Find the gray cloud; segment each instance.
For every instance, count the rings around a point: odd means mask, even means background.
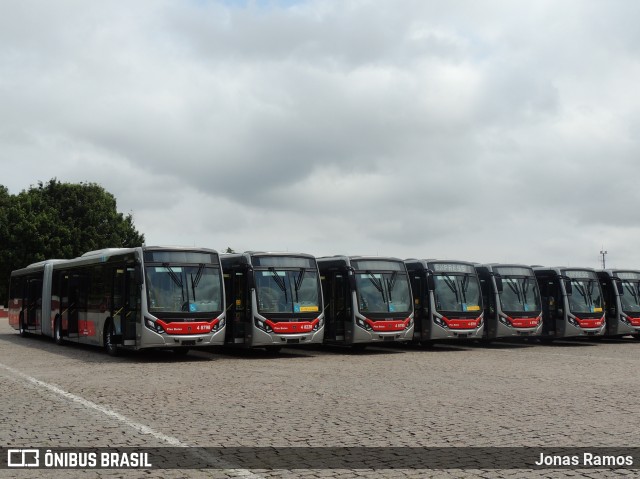
[[[25,0],[4,2],[0,28],[0,166],[13,171],[1,181],[14,192],[55,176],[64,181],[97,181],[116,195],[120,209],[131,213],[150,242],[198,244],[219,248],[294,249],[319,254],[364,253],[400,256],[446,256],[474,260],[597,265],[597,253],[603,243],[622,265],[640,268],[640,254],[629,244],[638,227],[638,134],[640,98],[636,93],[640,72],[637,57],[640,35],[633,22],[640,12],[636,2],[567,1],[561,2],[454,1],[445,3],[416,0],[261,2],[113,2],[97,4],[68,0],[52,4]]]

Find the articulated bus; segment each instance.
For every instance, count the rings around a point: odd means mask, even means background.
[[[290,253],[246,252],[241,254],[226,254],[221,256],[229,314],[225,342],[227,346],[260,347],[276,351],[285,345],[322,343],[324,331],[324,311],[317,264],[314,255]]]
[[[411,282],[416,310],[416,328],[413,340],[426,344],[437,340],[456,339],[482,339],[484,328],[484,315],[479,280],[473,262],[409,259],[405,261]]]
[[[209,249],[183,248],[138,247],[106,249],[86,253],[78,258],[67,260],[47,260],[12,272],[10,280],[9,323],[23,335],[36,334],[53,337],[56,343],[73,342],[102,346],[110,355],[115,355],[122,349],[169,348],[180,354],[188,353],[189,348],[222,344],[225,332],[225,306],[221,267],[217,252]]]
[[[515,337],[536,337],[541,335],[543,325],[541,300],[539,290],[533,269],[529,266],[509,264],[485,264],[476,265],[483,297],[485,326],[484,339],[488,341],[498,338]]]
[[[330,344],[362,346],[371,343],[391,341],[405,342],[412,339],[414,310],[406,268],[402,260],[395,258],[352,256],[333,256],[318,258],[327,312],[326,319],[325,343]]]
[[[597,272],[603,290],[606,316],[606,325],[605,336],[618,337],[632,334],[635,339],[640,339],[640,271],[613,269],[608,269]]]
[[[599,279],[595,271],[590,268],[541,267],[533,267],[537,279],[542,301],[543,319],[542,338],[546,340],[557,338],[603,335],[605,330],[605,318],[603,297]]]

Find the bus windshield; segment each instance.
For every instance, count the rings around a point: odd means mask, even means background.
[[[209,312],[220,311],[222,306],[222,293],[220,273],[219,269],[203,265],[173,266],[166,263],[161,266],[146,266],[149,308],[149,312]]]
[[[620,297],[623,311],[630,313],[636,313],[640,312],[640,282],[636,281],[623,280],[622,283],[623,289],[623,293]]]
[[[434,274],[436,309],[441,311],[462,312],[480,312],[480,289],[478,280],[476,276],[469,274]]]
[[[365,313],[375,313],[408,312],[411,308],[411,297],[408,279],[406,274],[398,271],[384,272],[375,272],[367,271],[365,272],[358,272],[355,274],[359,308],[360,312]]]
[[[262,313],[316,313],[320,311],[319,288],[319,281],[317,271],[304,268],[294,270],[269,268],[268,270],[257,270],[255,273],[258,308]]]
[[[603,313],[603,302],[599,284],[596,279],[580,278],[571,278],[572,289],[572,293],[569,297],[570,308],[573,313]]]
[[[539,312],[541,307],[538,290],[537,282],[535,278],[530,276],[520,277],[510,277],[502,276],[503,291],[500,295],[500,299],[502,310],[508,312]]]

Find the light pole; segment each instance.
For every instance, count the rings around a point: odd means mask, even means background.
[[[603,269],[606,269],[605,256],[608,252],[606,250],[602,249],[600,252],[600,255],[602,255],[602,265]]]

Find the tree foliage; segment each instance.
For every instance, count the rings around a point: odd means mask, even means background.
[[[6,302],[9,275],[12,270],[24,267],[33,262],[56,258],[74,258],[88,251],[111,247],[130,247],[142,245],[145,237],[135,229],[131,213],[125,216],[117,211],[115,197],[95,183],[61,183],[55,178],[45,184],[41,182],[14,196],[10,195],[6,187],[0,185],[0,279],[0,303]]]

